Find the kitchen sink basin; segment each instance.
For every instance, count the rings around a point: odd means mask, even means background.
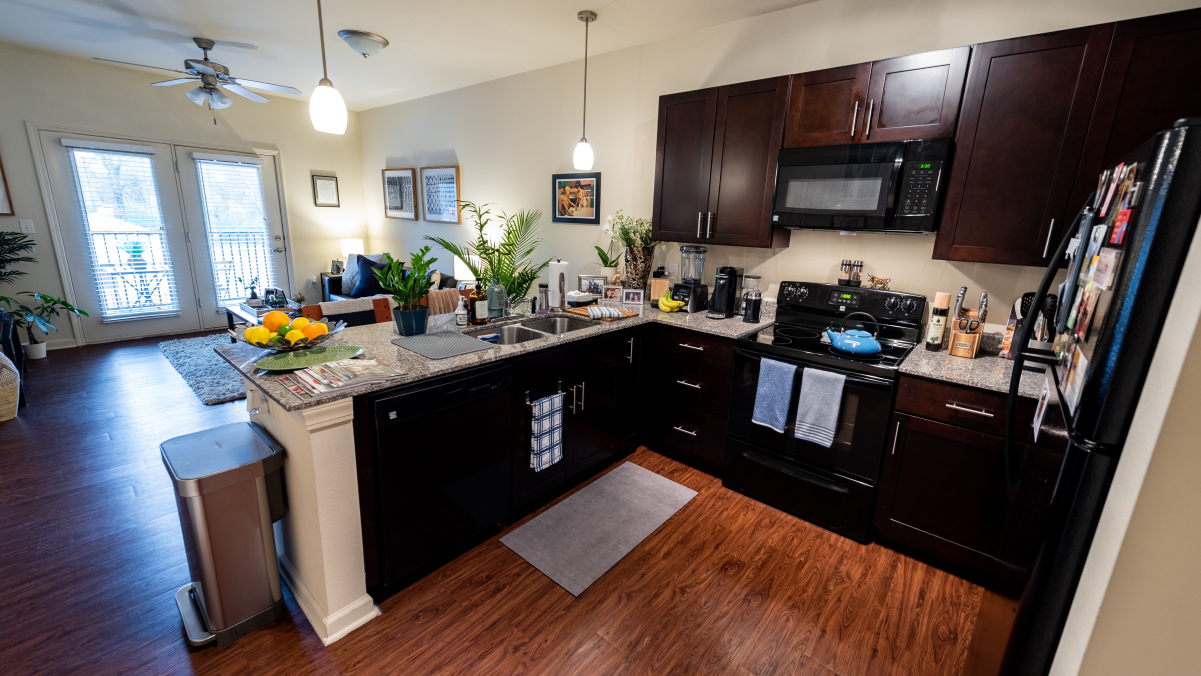
[[[538,319],[522,322],[521,326],[526,327],[533,330],[555,335],[561,335],[573,331],[589,328],[596,325],[584,320],[568,317],[546,317]]]
[[[497,344],[504,345],[517,344],[546,337],[544,333],[534,331],[519,325],[508,325],[501,328],[494,332],[487,332],[481,335],[488,335],[492,333],[498,333],[500,338]]]

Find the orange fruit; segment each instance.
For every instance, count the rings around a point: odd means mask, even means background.
[[[313,322],[306,325],[301,328],[301,333],[310,340],[327,333],[328,331],[326,324],[318,322]]]
[[[271,332],[276,332],[280,327],[289,323],[289,318],[284,312],[276,310],[265,315],[262,320],[262,326]]]

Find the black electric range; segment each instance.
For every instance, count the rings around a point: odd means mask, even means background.
[[[888,426],[899,365],[920,340],[925,304],[924,296],[856,287],[785,281],[778,292],[776,324],[736,340],[723,485],[863,543],[872,540],[871,517],[879,471],[890,432]],[[794,423],[801,385],[807,368],[837,373],[845,376],[838,427],[832,445],[828,448],[794,437]],[[751,422],[757,390],[760,365],[765,358],[797,365],[786,429],[783,433]],[[876,334],[883,351],[873,355],[848,354],[833,348],[825,330],[858,327]]]

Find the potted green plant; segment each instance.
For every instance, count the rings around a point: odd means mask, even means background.
[[[492,241],[483,232],[492,219],[488,204],[477,204],[467,201],[460,201],[460,210],[466,213],[477,233],[474,241],[459,245],[443,238],[428,236],[424,239],[437,243],[463,262],[477,279],[484,283],[494,278],[498,279],[505,290],[507,296],[514,304],[527,298],[531,287],[550,262],[549,258],[540,263],[533,263],[532,256],[541,241],[537,238],[538,226],[542,213],[536,210],[522,210],[512,216],[501,212],[500,240]]]
[[[608,251],[598,246],[595,246],[600,262],[602,274],[605,276],[606,284],[611,284],[617,272],[617,267],[620,262],[624,252],[619,252],[614,256],[612,250],[615,242],[611,240]]]
[[[130,239],[120,244],[120,248],[127,254],[126,264],[131,268],[138,269],[145,269],[147,265],[144,255],[146,247],[144,243],[138,239]]]
[[[626,269],[622,279],[622,287],[634,289],[645,289],[652,270],[654,247],[659,243],[652,238],[652,219],[624,216],[622,210],[618,210],[615,216],[610,216],[607,220],[606,229],[611,228],[614,239],[625,247],[625,261]]]
[[[390,294],[399,307],[393,308],[393,316],[399,333],[404,336],[420,335],[425,333],[428,318],[429,308],[421,305],[421,300],[426,297],[434,286],[432,265],[438,258],[425,259],[432,247],[426,246],[415,253],[410,254],[411,270],[405,270],[402,262],[385,253],[386,265],[373,271],[382,288]]]
[[[236,278],[238,283],[242,284],[244,288],[250,291],[246,304],[250,307],[261,307],[262,303],[257,294],[256,289],[259,284],[259,277],[257,276],[251,278],[248,283],[242,276]]]
[[[35,292],[21,292],[17,295],[31,296],[35,302],[28,305],[13,297],[0,296],[0,300],[13,312],[16,327],[24,329],[29,343],[22,343],[22,349],[27,359],[38,359],[46,357],[46,343],[38,340],[34,331],[36,326],[44,335],[48,335],[49,330],[59,330],[49,321],[49,317],[58,316],[65,311],[81,316],[88,316],[87,312],[77,309],[68,302],[48,295]]]

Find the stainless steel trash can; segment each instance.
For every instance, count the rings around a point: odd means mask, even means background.
[[[282,472],[284,450],[263,428],[248,422],[229,424],[164,441],[160,446],[163,462],[174,484],[191,580],[175,594],[189,644],[196,646],[212,643],[224,646],[279,617],[284,612],[272,524],[285,515],[285,501]]]

